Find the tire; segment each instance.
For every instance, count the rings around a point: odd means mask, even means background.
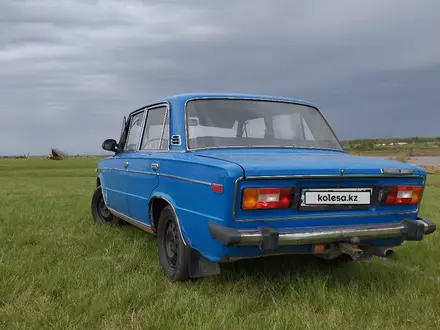
[[[187,281],[191,279],[189,275],[189,263],[191,255],[191,247],[185,245],[181,237],[181,235],[176,217],[171,206],[166,206],[159,217],[157,232],[158,252],[160,264],[166,277],[171,281]]]
[[[122,225],[122,221],[118,218],[110,213],[104,201],[102,190],[101,186],[98,186],[94,191],[91,202],[91,212],[93,220],[98,223],[102,223],[108,225],[116,226],[117,225]]]

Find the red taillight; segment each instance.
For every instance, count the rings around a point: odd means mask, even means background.
[[[290,207],[292,198],[292,188],[244,188],[243,191],[242,205],[242,209],[248,210],[253,209],[267,209],[286,208]]]
[[[385,199],[385,204],[416,204],[420,203],[422,190],[422,186],[389,186],[387,190],[386,201]]]

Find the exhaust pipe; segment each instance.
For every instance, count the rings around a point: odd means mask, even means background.
[[[353,239],[351,243],[346,242],[342,243],[318,244],[313,245],[312,250],[312,254],[323,259],[330,260],[338,257],[342,254],[349,255],[354,261],[367,260],[373,257],[374,252],[370,249],[362,249],[358,246],[357,241]]]
[[[392,248],[386,247],[378,247],[374,249],[374,255],[381,257],[388,258],[394,255],[394,252]]]
[[[341,243],[340,245],[341,251],[342,253],[347,254],[351,256],[353,260],[356,260],[360,258],[363,254],[363,250],[362,250],[356,246],[358,245],[347,243]]]

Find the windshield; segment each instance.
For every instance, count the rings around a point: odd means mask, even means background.
[[[318,110],[309,106],[299,104],[273,101],[236,99],[198,99],[189,101],[186,108],[186,118],[188,145],[188,149],[231,147],[301,147],[335,149],[342,150],[341,145]]]

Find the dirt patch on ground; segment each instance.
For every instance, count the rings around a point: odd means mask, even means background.
[[[439,174],[440,172],[440,166],[430,165],[420,165],[419,167],[423,168],[426,172],[428,174]]]

